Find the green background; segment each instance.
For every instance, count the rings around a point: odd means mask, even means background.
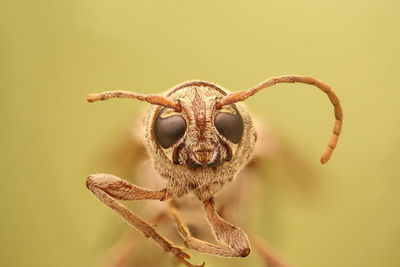
[[[0,27],[1,151],[1,266],[93,266],[104,252],[127,227],[86,189],[84,182],[88,174],[99,172],[112,172],[118,175],[118,169],[104,160],[116,142],[127,135],[131,121],[138,120],[145,103],[119,100],[93,104],[85,103],[85,94],[106,90],[121,89],[157,94],[185,80],[200,79],[212,81],[233,91],[246,89],[269,77],[287,74],[312,75],[331,85],[342,101],[344,113],[343,134],[330,162],[326,166],[319,165],[319,157],[328,139],[333,122],[332,107],[324,94],[306,85],[280,85],[260,93],[246,102],[251,112],[290,143],[290,147],[312,171],[314,178],[307,177],[303,167],[299,165],[289,173],[284,166],[272,166],[262,172],[268,176],[257,186],[258,196],[250,195],[258,201],[242,215],[251,218],[248,226],[297,266],[400,266],[400,183],[399,176],[400,126],[399,89],[400,5],[398,1],[106,1],[16,1],[0,1]],[[254,251],[248,258],[236,260],[208,257],[193,252],[195,263],[207,262],[209,266],[229,266],[240,262],[244,266],[261,266],[261,262]],[[149,253],[156,251],[150,241],[145,241]],[[165,256],[165,267],[172,264]],[[299,183],[294,177],[303,177]]]

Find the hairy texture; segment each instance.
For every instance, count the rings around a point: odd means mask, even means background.
[[[205,137],[206,127],[207,127],[206,114],[207,110],[206,109],[206,104],[200,96],[197,89],[194,90],[194,92],[195,96],[192,102],[192,111],[194,115],[195,122],[196,128],[198,132],[198,136],[197,138],[200,142],[204,141]]]
[[[178,90],[174,88],[167,94],[169,98],[180,102],[182,109],[181,115],[186,120],[187,128],[185,135],[170,148],[164,149],[155,141],[153,129],[154,121],[160,109],[155,106],[150,108],[144,120],[144,133],[148,151],[152,158],[155,167],[160,174],[167,182],[167,190],[175,199],[191,191],[202,201],[210,198],[219,191],[224,184],[234,179],[239,170],[248,162],[255,145],[256,135],[251,118],[243,105],[237,103],[237,108],[243,119],[244,131],[242,140],[237,144],[232,143],[221,135],[215,127],[213,121],[217,111],[215,107],[216,101],[226,94],[221,88],[215,90],[215,85],[209,86],[204,82],[190,82],[187,87],[179,86]],[[213,157],[219,159],[221,164],[215,164],[216,167],[202,166],[202,162],[208,160],[212,162]]]

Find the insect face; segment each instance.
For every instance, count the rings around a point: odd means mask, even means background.
[[[153,129],[155,139],[166,156],[175,164],[185,165],[188,169],[195,170],[202,168],[215,168],[232,159],[233,154],[242,139],[244,131],[244,126],[242,117],[236,105],[228,105],[218,110],[216,107],[216,100],[227,94],[221,89],[217,90],[205,83],[195,82],[176,90],[173,90],[169,97],[177,99],[181,106],[181,113],[171,108],[158,108],[155,113]]]
[[[240,103],[235,104],[231,103],[218,108],[218,101],[228,94],[216,85],[201,81],[192,81],[177,86],[169,91],[165,96],[173,103],[178,103],[177,107],[151,106],[144,120],[144,133],[148,151],[153,160],[154,166],[161,176],[167,179],[167,186],[174,196],[180,196],[192,190],[201,199],[205,199],[215,193],[227,182],[233,179],[235,175],[248,161],[255,145],[256,135],[251,119],[244,105]]]
[[[235,104],[225,106],[220,109],[216,109],[216,101],[224,95],[223,90],[216,90],[212,87],[208,86],[204,83],[199,86],[194,83],[193,86],[187,86],[173,92],[169,97],[176,97],[181,106],[181,113],[171,108],[159,108],[155,113],[153,128],[154,137],[160,147],[168,158],[175,164],[179,164],[184,165],[193,170],[201,168],[215,168],[232,159],[233,154],[242,139],[244,132],[244,125],[242,117]]]

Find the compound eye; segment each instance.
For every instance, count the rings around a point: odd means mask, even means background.
[[[236,144],[240,142],[242,138],[244,130],[243,120],[235,105],[226,106],[222,107],[221,111],[216,115],[214,120],[214,124],[220,134],[229,140],[233,143]]]
[[[155,120],[154,127],[154,132],[156,140],[163,148],[169,148],[179,140],[184,134],[186,130],[186,121],[182,116],[178,115],[172,115],[175,113],[167,114],[163,114],[167,109],[163,107],[158,114]]]

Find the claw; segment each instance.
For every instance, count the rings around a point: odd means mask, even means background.
[[[181,260],[186,266],[191,267],[203,267],[205,266],[205,262],[202,263],[202,265],[194,265],[190,263],[184,259],[181,259]]]
[[[181,258],[185,258],[189,259],[192,257],[181,249],[182,248],[176,247],[171,247],[171,251],[176,257]]]
[[[194,265],[187,261],[186,259],[190,259],[191,257],[188,253],[184,252],[181,248],[177,247],[173,247],[172,246],[171,251],[178,259],[179,260],[187,266],[190,267],[203,267],[205,266],[205,262],[204,261],[202,265]]]
[[[179,255],[183,257],[184,258],[189,259],[192,257],[190,255],[182,251],[180,251]]]

